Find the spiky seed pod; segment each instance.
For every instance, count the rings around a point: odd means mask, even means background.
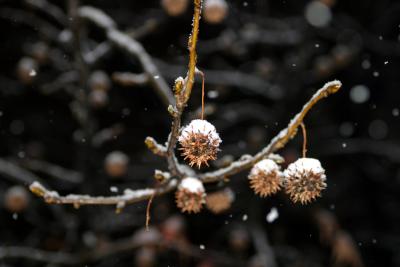
[[[199,213],[205,201],[205,190],[203,185],[201,181],[196,178],[191,177],[187,177],[182,180],[176,192],[176,201],[178,208],[180,208],[182,212],[195,213]]]
[[[319,160],[311,158],[301,158],[296,161],[288,166],[284,173],[286,192],[290,197],[293,202],[300,202],[304,204],[308,203],[314,200],[315,198],[320,196],[322,190],[324,190],[327,186],[325,182],[326,180],[325,170],[323,169]]]
[[[233,202],[235,197],[233,192],[231,189],[227,188],[226,189],[209,194],[207,194],[206,199],[206,205],[208,209],[212,212],[216,214],[219,214],[227,210],[231,207],[232,202]]]
[[[196,165],[199,169],[203,163],[208,166],[208,161],[216,159],[219,146],[222,141],[217,133],[215,128],[212,124],[205,120],[196,119],[198,120],[192,120],[190,124],[185,127],[182,131],[178,139],[179,143],[183,147],[179,149],[182,150],[182,156],[184,156],[185,160],[188,160],[190,166]]]
[[[250,186],[254,191],[258,195],[262,197],[266,197],[271,195],[275,193],[280,190],[282,183],[282,174],[279,167],[273,160],[269,159],[265,159],[260,161],[256,164],[252,168],[248,177],[250,181]]]
[[[225,0],[206,0],[204,4],[204,18],[208,23],[215,24],[221,23],[225,18],[227,16],[228,10],[228,6]]]

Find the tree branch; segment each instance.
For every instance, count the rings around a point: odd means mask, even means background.
[[[166,183],[162,185],[157,189],[141,189],[137,190],[125,189],[123,195],[111,196],[96,196],[72,194],[64,196],[60,196],[60,194],[56,191],[51,191],[44,187],[41,183],[37,182],[32,183],[29,188],[31,192],[38,196],[43,198],[47,204],[70,204],[77,208],[83,205],[116,205],[118,210],[122,209],[126,204],[130,204],[149,199],[154,193],[156,196],[164,194],[171,191],[176,188],[177,184],[176,179],[172,179]]]
[[[340,89],[342,85],[340,81],[335,80],[327,83],[313,95],[309,101],[305,104],[300,112],[293,118],[285,129],[281,130],[279,134],[274,137],[268,145],[254,156],[246,156],[232,163],[227,167],[200,175],[201,180],[207,183],[222,180],[227,177],[249,168],[262,159],[277,151],[279,149],[283,148],[290,139],[294,137],[297,132],[297,129],[310,109],[320,100],[331,94],[335,93]]]
[[[150,82],[164,103],[167,105],[175,103],[173,95],[166,81],[161,77],[159,72],[152,60],[150,55],[146,51],[141,44],[131,37],[117,29],[114,21],[102,11],[93,7],[87,6],[79,8],[79,16],[90,21],[99,27],[105,30],[108,40],[114,45],[134,56],[138,58],[145,72],[148,76]]]

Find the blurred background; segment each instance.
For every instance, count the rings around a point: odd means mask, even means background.
[[[283,192],[265,199],[258,198],[249,188],[246,171],[234,176],[229,182],[207,185],[207,207],[198,215],[184,215],[176,208],[173,193],[154,199],[150,231],[144,231],[146,202],[130,205],[117,215],[113,206],[86,206],[76,209],[70,206],[47,205],[28,191],[28,185],[36,180],[63,194],[115,195],[127,188],[135,189],[154,185],[154,169],[166,170],[165,161],[146,150],[144,138],[151,135],[162,144],[166,141],[170,128],[170,117],[166,109],[171,87],[175,79],[186,74],[188,57],[187,39],[191,29],[193,3],[189,0],[103,1],[0,0],[0,26],[2,38],[0,47],[0,266],[113,266],[162,267],[191,266],[205,267],[228,266],[272,267],[277,266],[400,266],[400,141],[400,74],[400,2],[387,0],[312,0],[252,0],[246,1],[204,0],[198,47],[198,66],[206,75],[206,118],[215,125],[223,141],[219,158],[209,169],[221,167],[245,154],[254,154],[267,144],[314,93],[328,80],[339,79],[345,84],[340,92],[318,104],[305,119],[308,132],[308,157],[319,158],[327,172],[328,186],[321,198],[309,205],[293,204]],[[144,46],[139,56],[110,41],[102,26],[81,17],[80,6],[91,6],[103,12],[116,23],[111,25]],[[183,120],[185,124],[198,116],[201,102],[201,83],[198,79]],[[301,156],[302,137],[297,135],[281,152],[286,166]],[[155,72],[143,65],[143,54],[148,55]]]

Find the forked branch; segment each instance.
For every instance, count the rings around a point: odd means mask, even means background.
[[[304,105],[302,110],[293,118],[285,129],[281,130],[279,134],[273,138],[268,145],[254,156],[244,156],[239,160],[230,164],[229,166],[212,172],[208,172],[197,176],[205,183],[216,182],[247,169],[262,159],[270,156],[275,152],[285,146],[289,140],[295,136],[297,129],[310,109],[320,100],[331,94],[335,93],[340,89],[342,85],[340,81],[333,81],[326,84],[314,94],[308,102]],[[71,204],[78,207],[81,205],[116,205],[120,208],[127,204],[135,203],[143,200],[147,200],[154,194],[155,190],[151,188],[147,189],[134,190],[126,189],[123,195],[104,197],[94,197],[87,195],[74,195],[60,196],[57,192],[48,190],[41,183],[36,182],[30,185],[30,190],[35,194],[43,198],[48,204]],[[157,190],[156,195],[161,195],[169,192],[175,189],[177,185],[177,180],[172,178],[160,186]]]

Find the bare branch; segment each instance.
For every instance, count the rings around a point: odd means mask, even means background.
[[[152,60],[150,56],[139,42],[118,30],[114,21],[102,11],[93,7],[87,6],[79,8],[79,13],[80,17],[85,18],[105,30],[108,40],[114,45],[133,55],[138,58],[145,72],[148,76],[150,82],[156,90],[156,91],[166,105],[173,104],[175,101],[170,89],[165,80],[161,77],[159,72]]]
[[[335,93],[340,89],[342,85],[340,81],[335,80],[327,83],[313,95],[309,101],[305,104],[300,112],[293,118],[285,129],[281,130],[279,134],[273,138],[267,146],[255,155],[242,158],[232,163],[227,167],[211,172],[205,173],[199,176],[203,182],[213,182],[221,180],[227,177],[249,168],[262,159],[269,156],[272,153],[284,147],[289,140],[294,137],[297,132],[297,129],[310,109],[320,100],[331,94]]]
[[[159,144],[157,142],[154,138],[150,137],[146,137],[145,142],[146,145],[148,149],[152,151],[153,153],[162,157],[166,157],[167,155],[167,149],[166,147]]]
[[[51,204],[70,204],[77,208],[83,205],[116,205],[118,210],[119,209],[123,208],[126,204],[130,204],[149,199],[154,193],[158,196],[166,193],[176,188],[177,185],[176,180],[172,179],[167,183],[162,185],[157,190],[148,188],[149,189],[139,189],[137,190],[125,189],[123,195],[111,196],[95,196],[72,194],[64,196],[60,196],[58,192],[54,191],[51,191],[44,187],[41,183],[37,182],[32,183],[29,187],[32,193],[44,199],[46,203]]]
[[[39,250],[34,248],[26,247],[22,247],[11,246],[7,247],[0,247],[0,259],[14,258],[21,259],[27,259],[42,262],[54,264],[59,265],[57,264],[64,265],[76,265],[80,263],[80,260],[74,255],[69,253],[61,252],[54,252]]]
[[[1,159],[0,160],[0,174],[2,174],[8,177],[18,181],[20,183],[25,184],[29,184],[35,181],[37,181],[41,179],[34,174],[26,170],[11,162]]]
[[[78,172],[73,170],[69,170],[57,165],[44,161],[32,159],[24,159],[20,164],[33,171],[37,171],[49,174],[51,176],[60,180],[69,182],[74,183],[78,183],[82,182],[83,178],[81,173]]]
[[[139,74],[124,72],[113,72],[112,77],[113,81],[123,86],[130,86],[141,85],[145,84],[149,82],[149,78],[147,74],[143,73]]]

